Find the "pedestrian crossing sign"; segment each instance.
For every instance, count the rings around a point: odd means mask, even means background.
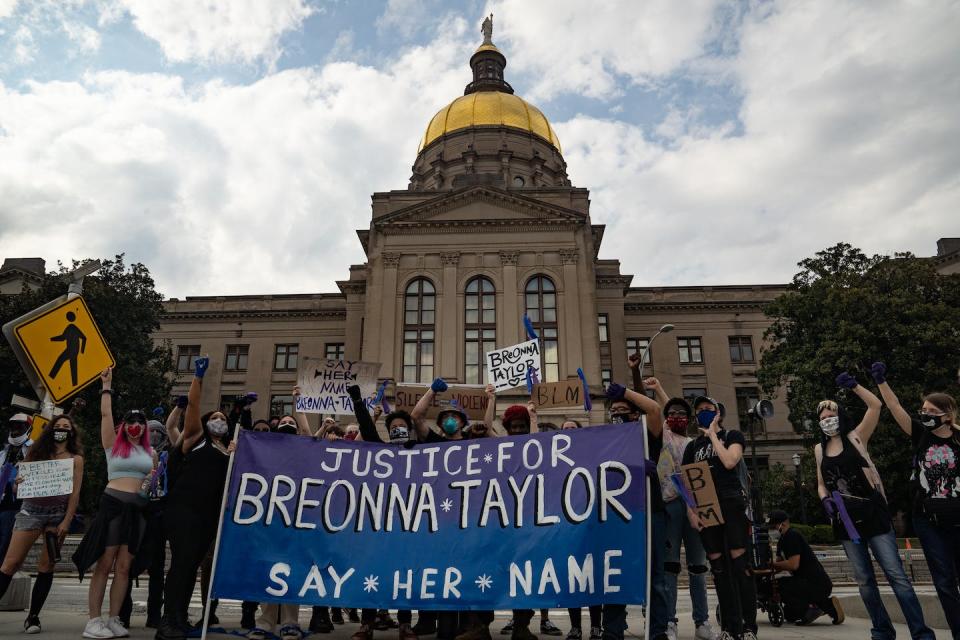
[[[26,319],[13,329],[16,337],[37,375],[51,395],[55,403],[60,403],[98,378],[102,370],[115,365],[115,361],[83,297],[74,297],[38,315]]]

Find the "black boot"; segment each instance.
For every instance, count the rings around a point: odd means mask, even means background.
[[[165,614],[160,621],[155,634],[155,640],[185,640],[186,636],[184,627],[172,614]]]
[[[434,635],[437,631],[437,616],[436,612],[430,611],[418,611],[418,619],[416,624],[413,628],[413,632],[419,636]]]
[[[241,607],[242,614],[241,621],[241,627],[244,629],[252,629],[256,627],[256,614],[258,606],[258,602],[243,601]]]
[[[330,618],[329,608],[324,606],[314,606],[312,609],[312,614],[308,629],[313,633],[329,633],[333,631],[334,626]]]
[[[332,607],[331,610],[331,619],[333,623],[337,625],[341,625],[345,624],[342,609],[338,607]]]

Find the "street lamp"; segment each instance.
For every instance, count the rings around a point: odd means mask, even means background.
[[[807,525],[807,518],[805,506],[805,502],[803,498],[801,476],[801,457],[797,452],[791,457],[796,471],[795,480],[795,485],[801,509],[801,519],[803,524]]]
[[[649,349],[656,337],[663,333],[669,333],[675,328],[674,325],[668,323],[661,326],[659,330],[655,333],[647,343],[643,350],[640,361],[640,371],[642,372]]]

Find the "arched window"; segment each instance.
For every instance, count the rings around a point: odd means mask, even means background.
[[[538,275],[531,278],[528,282],[525,289],[525,300],[526,312],[541,339],[543,374],[540,380],[548,382],[555,382],[559,380],[558,334],[557,315],[557,301],[555,285],[551,279],[542,275]]]
[[[429,280],[420,278],[411,282],[406,289],[404,299],[403,369],[403,382],[430,382],[434,377],[434,336],[435,314],[435,288]]]
[[[468,282],[465,292],[465,382],[469,384],[481,384],[487,381],[485,353],[496,348],[496,313],[495,288],[492,282],[484,277],[476,277]]]

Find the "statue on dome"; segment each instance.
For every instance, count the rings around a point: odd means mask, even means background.
[[[493,15],[492,13],[482,21],[481,31],[483,35],[483,44],[492,44],[493,19]]]

